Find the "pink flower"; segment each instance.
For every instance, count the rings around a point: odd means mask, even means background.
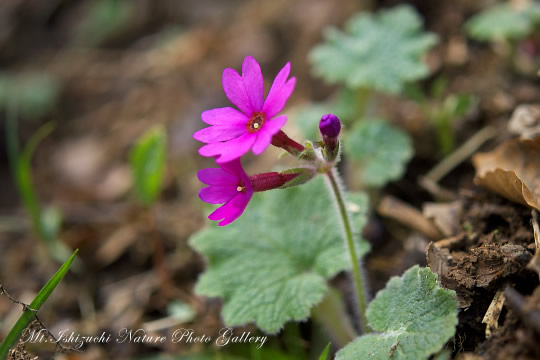
[[[243,169],[239,158],[227,163],[219,164],[221,168],[209,168],[198,171],[198,177],[201,182],[210,186],[200,189],[199,196],[203,201],[213,204],[224,204],[209,215],[208,219],[217,221],[222,220],[218,226],[224,226],[229,224],[238,218],[244,211],[254,192],[249,178]]]
[[[200,148],[199,153],[207,157],[218,157],[216,161],[220,164],[239,158],[250,150],[256,155],[260,155],[270,145],[273,135],[279,132],[288,119],[283,115],[274,117],[282,110],[295,87],[296,79],[293,77],[287,81],[290,71],[290,63],[286,64],[279,72],[275,78],[267,97],[264,100],[264,82],[260,66],[253,57],[247,56],[244,60],[242,67],[242,77],[233,69],[228,68],[224,70],[222,82],[225,93],[228,98],[239,110],[229,107],[213,109],[203,112],[201,117],[204,122],[213,125],[198,131],[192,136],[197,140],[208,144]]]

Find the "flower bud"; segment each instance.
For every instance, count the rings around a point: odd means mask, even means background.
[[[258,192],[281,188],[281,189],[302,184],[310,180],[316,173],[310,168],[294,168],[296,169],[291,169],[280,172],[274,172],[258,174],[250,176],[249,179],[253,191]]]
[[[323,141],[322,146],[322,153],[326,161],[330,163],[334,161],[337,157],[339,152],[339,143],[338,138],[341,128],[341,123],[339,119],[336,115],[332,114],[323,115],[320,121],[319,126]]]
[[[319,128],[323,139],[328,138],[337,138],[340,132],[341,128],[341,123],[339,119],[336,115],[332,114],[327,114],[322,116],[319,124]]]

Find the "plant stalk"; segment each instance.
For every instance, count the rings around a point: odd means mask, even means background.
[[[352,266],[353,276],[356,292],[360,316],[360,324],[362,333],[368,333],[372,330],[369,328],[366,313],[367,306],[366,291],[366,285],[365,285],[359,262],[360,260],[357,253],[353,237],[353,233],[349,216],[346,208],[342,189],[338,180],[338,175],[335,169],[332,169],[324,174],[327,176],[330,187],[335,198],[339,214],[343,223],[345,238]]]
[[[338,290],[330,287],[323,301],[312,310],[313,318],[322,324],[330,333],[330,337],[336,344],[340,349],[352,341],[353,341],[356,336],[355,331],[346,313],[341,295]]]

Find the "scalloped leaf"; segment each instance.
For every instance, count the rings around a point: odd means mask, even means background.
[[[226,227],[219,228],[214,223],[191,237],[190,244],[205,257],[208,263],[206,272],[200,277],[196,289],[197,294],[222,298],[224,303],[221,313],[228,327],[254,322],[262,331],[275,334],[287,321],[307,319],[310,309],[321,301],[327,290],[326,280],[351,267],[345,244],[342,238],[339,219],[321,176],[304,185],[287,189],[255,194],[244,214],[236,221]],[[364,194],[350,194],[348,206],[355,229],[360,230],[366,222],[367,198]],[[368,243],[358,238],[357,243],[359,253],[363,255],[368,251]]]
[[[416,265],[405,272],[404,276],[391,278],[384,290],[380,291],[368,307],[367,315],[370,326],[379,333],[369,334],[359,337],[336,354],[336,360],[369,359],[378,360],[382,359],[405,360],[413,360],[426,359],[431,355],[441,350],[445,343],[454,335],[456,326],[458,321],[457,316],[458,305],[454,291],[441,288],[437,282],[437,276],[428,268],[421,268]]]
[[[408,134],[380,119],[371,119],[356,123],[343,141],[343,148],[346,154],[351,158],[360,162],[362,166],[361,179],[364,185],[380,187],[385,185],[389,181],[400,178],[405,171],[406,165],[413,155],[413,148]]]
[[[383,10],[376,14],[361,13],[354,16],[348,21],[345,27],[346,32],[342,32],[334,28],[327,29],[325,33],[326,42],[315,47],[310,54],[310,59],[313,64],[315,73],[331,83],[340,82],[352,88],[359,88],[363,87],[389,93],[400,93],[405,83],[421,79],[429,74],[429,69],[421,60],[422,56],[438,41],[435,34],[421,31],[422,25],[422,20],[413,8],[407,5],[401,5],[388,10]]]
[[[529,34],[533,29],[535,22],[540,22],[540,5],[533,3],[524,8],[518,8],[509,3],[502,3],[490,7],[469,19],[465,25],[466,30],[471,38],[481,41],[489,41],[509,39],[518,39],[523,38]]]

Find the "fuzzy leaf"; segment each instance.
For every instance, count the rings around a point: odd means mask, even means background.
[[[367,311],[368,321],[372,328],[380,333],[368,334],[358,338],[337,353],[336,360],[368,359],[379,360],[385,359],[402,360],[413,360],[426,359],[431,355],[441,350],[445,343],[454,335],[457,322],[457,311],[458,307],[455,292],[439,287],[436,274],[432,273],[430,269],[414,266],[405,272],[402,277],[393,277],[370,304]]]
[[[289,320],[303,320],[309,316],[311,308],[322,300],[327,290],[326,280],[343,270],[350,269],[350,262],[341,232],[341,226],[333,203],[323,183],[323,178],[319,176],[308,183],[297,187],[255,194],[244,214],[235,222],[219,229],[215,223],[191,237],[190,244],[207,258],[207,270],[199,279],[196,290],[201,295],[221,297],[224,302],[222,313],[225,322],[229,327],[254,322],[262,331],[275,334]],[[348,206],[352,209],[351,219],[357,231],[365,225],[367,202],[366,195],[349,196]],[[357,239],[359,254],[366,254],[368,247],[367,242]]]
[[[349,20],[345,27],[346,33],[333,28],[328,29],[325,33],[326,42],[315,47],[310,55],[310,59],[313,64],[315,73],[331,83],[341,82],[352,88],[358,88],[363,87],[389,93],[399,93],[406,82],[415,81],[428,75],[429,69],[421,60],[422,55],[426,53],[437,41],[436,35],[421,31],[422,21],[414,9],[406,4],[374,14],[361,13],[354,16]]]
[[[142,204],[147,206],[151,205],[158,195],[161,188],[163,175],[165,170],[166,154],[166,135],[163,127],[155,127],[150,130],[140,138],[131,153],[130,161],[133,174],[135,194],[137,198]]]
[[[345,153],[353,159],[359,161],[362,165],[361,179],[364,185],[381,187],[389,181],[397,179],[404,173],[407,163],[411,158],[413,154],[413,150],[409,136],[399,129],[393,127],[384,121],[375,119],[362,121],[357,123],[348,134],[343,143]]]
[[[465,25],[467,31],[470,37],[480,41],[488,41],[510,39],[518,39],[523,38],[529,34],[533,29],[534,23],[539,21],[540,7],[538,4],[532,4],[523,9],[517,9],[509,3],[503,3],[491,7],[472,17]]]

